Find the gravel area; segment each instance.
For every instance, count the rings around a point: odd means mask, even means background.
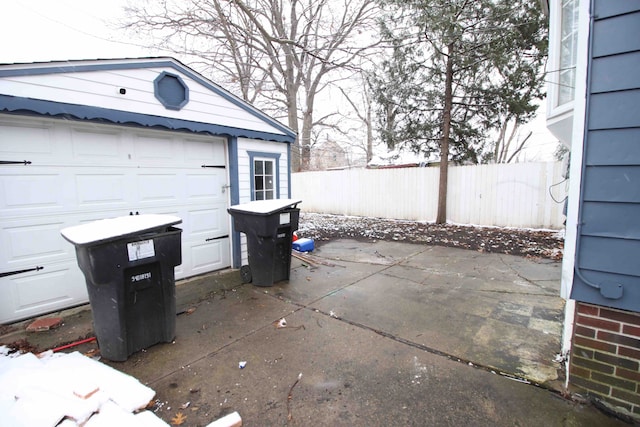
[[[477,226],[452,224],[437,224],[433,223],[375,218],[306,213],[301,212],[298,236],[313,238],[319,245],[323,241],[340,238],[347,238],[365,241],[381,240],[398,241],[463,248],[483,252],[499,253],[562,260],[564,237],[564,230],[542,230]]]

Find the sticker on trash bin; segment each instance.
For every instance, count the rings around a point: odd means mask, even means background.
[[[285,213],[281,213],[280,216],[280,225],[287,224],[289,224],[291,221],[289,212]]]
[[[132,242],[127,244],[128,253],[129,261],[133,261],[137,260],[151,257],[155,256],[154,244],[153,240],[143,240],[145,241]]]

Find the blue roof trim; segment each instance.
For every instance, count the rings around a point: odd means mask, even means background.
[[[124,70],[157,67],[169,67],[187,76],[237,106],[281,131],[294,140],[296,136],[294,131],[251,105],[222,88],[173,58],[150,58],[152,59],[114,60],[96,60],[61,62],[52,62],[45,66],[38,64],[21,64],[25,67],[4,69],[0,65],[0,77],[25,76],[50,74],[110,70]]]
[[[79,120],[93,120],[110,122],[115,124],[136,125],[153,128],[157,127],[170,130],[185,131],[215,135],[224,135],[287,143],[291,143],[296,139],[291,136],[231,127],[227,126],[142,114],[104,108],[42,100],[9,96],[0,94],[0,112],[6,112],[14,114],[41,115],[69,117]]]

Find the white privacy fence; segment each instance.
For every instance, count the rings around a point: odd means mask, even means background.
[[[563,182],[561,163],[530,163],[453,166],[449,169],[447,220],[454,223],[493,226],[559,229],[563,227],[563,204],[555,201],[561,202],[566,195],[566,186]],[[423,168],[375,169],[354,169],[338,171],[305,172],[292,174],[292,197],[302,199],[302,211],[311,212],[424,221],[435,221],[437,209],[439,171],[437,167]]]

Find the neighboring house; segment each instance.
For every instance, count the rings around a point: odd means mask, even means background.
[[[439,166],[439,159],[427,159],[424,155],[415,153],[409,150],[404,150],[395,148],[383,153],[373,156],[373,157],[366,166],[369,169],[388,169],[414,167],[418,167]]]
[[[350,163],[345,151],[337,142],[330,140],[324,141],[314,145],[311,152],[311,161],[310,170],[324,170],[349,167]]]
[[[99,60],[0,65],[0,323],[11,322],[87,302],[85,279],[77,266],[74,247],[61,237],[60,229],[84,222],[138,213],[172,214],[182,218],[182,264],[176,268],[176,278],[184,278],[246,263],[246,244],[240,234],[233,231],[227,207],[257,199],[286,198],[290,196],[290,146],[296,136],[290,129],[238,98],[174,59],[168,58],[141,59]]]
[[[550,41],[548,79],[548,128],[571,149],[570,184],[562,281],[562,296],[567,299],[563,350],[568,359],[568,385],[602,402],[618,411],[640,419],[640,73],[640,1],[582,0],[554,0],[548,2],[550,21]]]

